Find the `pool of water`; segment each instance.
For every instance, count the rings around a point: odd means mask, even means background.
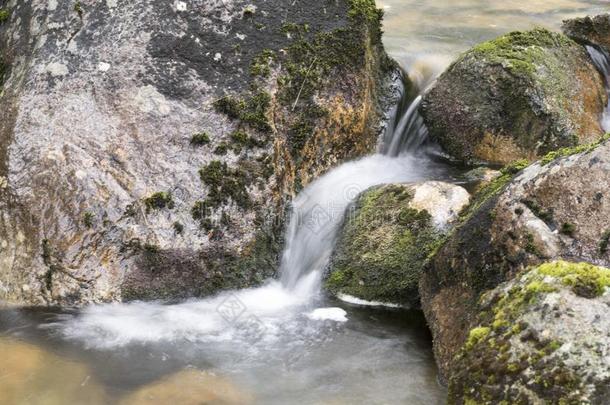
[[[110,308],[87,309],[82,313],[50,310],[8,309],[0,311],[0,359],[0,403],[39,404],[197,404],[205,403],[234,404],[376,404],[442,404],[446,393],[438,384],[425,322],[420,313],[401,310],[382,310],[329,301],[297,305],[288,313],[255,307],[240,293],[241,303],[248,302],[243,318],[246,325],[232,324],[218,316],[221,325],[210,327],[210,317],[228,296],[205,305],[197,301],[171,306],[150,303],[123,305],[121,310]],[[349,320],[345,322],[313,316],[313,310],[321,305],[345,310]],[[247,318],[254,313],[258,319],[253,326]],[[256,322],[262,322],[262,329],[257,327]]]

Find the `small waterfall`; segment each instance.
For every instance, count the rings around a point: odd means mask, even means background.
[[[389,144],[384,145],[384,154],[395,157],[403,153],[414,152],[427,142],[428,136],[428,131],[424,123],[423,119],[419,113],[419,108],[422,101],[422,95],[419,95],[411,104],[405,113],[401,118],[392,134]]]
[[[346,163],[332,170],[309,185],[293,200],[292,213],[286,236],[286,244],[281,263],[281,282],[285,287],[294,288],[298,286],[307,274],[314,272],[320,277],[332,253],[338,229],[341,225],[347,208],[361,192],[373,186],[381,184],[415,181],[430,177],[435,167],[424,157],[405,156],[398,159],[380,154],[376,154],[356,161]],[[310,280],[311,287],[316,289],[319,284]]]
[[[379,153],[356,161],[346,163],[330,171],[306,187],[294,200],[292,206],[292,213],[286,236],[286,244],[280,267],[282,285],[286,288],[303,290],[305,281],[311,294],[315,294],[319,289],[323,272],[329,261],[334,247],[338,231],[341,225],[347,209],[360,193],[371,187],[382,184],[418,181],[440,175],[442,169],[425,156],[416,156],[415,152],[426,143],[428,132],[418,111],[423,97],[419,96],[412,102],[408,103],[405,85],[399,88],[401,100],[392,111]]]
[[[610,56],[604,51],[598,48],[593,46],[587,45],[586,48],[594,63],[597,68],[604,77],[607,91],[610,99]],[[610,132],[610,101],[604,112],[601,123],[602,127],[606,132]]]

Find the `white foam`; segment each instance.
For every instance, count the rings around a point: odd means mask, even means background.
[[[314,320],[331,320],[337,322],[347,322],[347,312],[341,308],[333,307],[327,308],[319,308],[307,314],[307,318]]]
[[[377,301],[369,301],[365,300],[349,295],[340,293],[336,296],[342,301],[352,304],[364,306],[372,306],[379,307],[379,306],[391,308],[401,308],[402,306],[398,304],[381,302]]]
[[[273,281],[262,287],[224,293],[207,299],[193,300],[178,304],[168,305],[156,302],[137,302],[121,304],[109,304],[89,306],[73,317],[67,317],[49,327],[59,327],[63,335],[69,339],[81,341],[90,347],[106,349],[137,343],[147,343],[183,340],[203,342],[227,341],[251,344],[252,334],[256,340],[274,341],[282,329],[290,329],[291,323],[295,323],[302,310],[312,299],[308,288],[298,291],[285,289],[279,282]],[[303,282],[313,283],[311,274]]]

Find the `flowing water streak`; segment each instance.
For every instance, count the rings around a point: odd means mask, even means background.
[[[390,183],[412,182],[439,176],[442,169],[431,162],[428,158],[407,154],[396,157],[380,154],[376,154],[356,161],[346,163],[332,170],[309,185],[294,199],[292,214],[286,236],[286,245],[281,264],[281,282],[288,289],[298,288],[304,275],[315,274],[316,283],[310,284],[310,294],[315,295],[319,289],[319,281],[332,253],[339,228],[342,223],[347,209],[361,192],[373,186]]]
[[[419,113],[419,108],[422,101],[422,95],[419,95],[411,104],[404,115],[401,118],[392,136],[389,144],[386,148],[385,154],[389,156],[395,157],[402,153],[415,152],[428,140],[428,131],[424,123],[423,119]]]
[[[446,169],[423,155],[414,154],[410,148],[421,144],[421,123],[417,116],[417,100],[399,120],[395,130],[384,141],[385,153],[376,154],[338,166],[308,185],[294,200],[292,214],[286,233],[286,243],[281,262],[281,281],[273,280],[261,287],[236,291],[225,292],[214,297],[172,305],[157,303],[134,303],[91,306],[84,309],[76,316],[68,315],[50,327],[59,327],[63,336],[83,342],[88,346],[101,349],[156,342],[184,340],[219,345],[226,343],[239,346],[255,347],[264,351],[274,351],[278,341],[303,341],[303,336],[321,333],[311,322],[318,322],[323,318],[338,322],[346,320],[345,311],[340,308],[317,308],[323,272],[330,259],[338,233],[347,209],[364,190],[380,184],[421,181],[446,177]]]
[[[610,55],[607,54],[602,50],[593,46],[587,45],[586,48],[593,61],[597,68],[604,77],[605,81],[606,88],[609,96],[610,96]],[[601,123],[602,127],[606,132],[610,132],[610,102],[609,102],[604,112]]]
[[[291,218],[286,232],[286,245],[282,257],[280,269],[282,285],[289,289],[298,288],[301,277],[312,274],[315,282],[310,284],[312,296],[318,292],[322,276],[331,256],[339,229],[342,224],[348,208],[362,192],[371,187],[383,184],[393,183],[412,182],[431,178],[441,170],[425,156],[420,156],[416,154],[428,140],[428,131],[419,112],[422,99],[422,95],[417,96],[409,105],[405,82],[402,76],[398,79],[398,89],[400,100],[390,113],[380,153],[352,162],[345,163],[331,170],[304,189],[293,201]]]

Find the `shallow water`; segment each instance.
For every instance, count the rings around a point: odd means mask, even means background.
[[[610,3],[606,0],[421,0],[377,0],[378,5],[385,10],[384,33],[384,43],[389,54],[405,67],[415,81],[424,85],[430,82],[430,79],[444,70],[458,54],[476,44],[511,31],[529,29],[538,26],[559,31],[563,19],[599,14],[610,10]]]
[[[233,403],[246,404],[443,404],[446,391],[438,384],[429,335],[421,314],[403,309],[365,306],[358,300],[347,297],[351,304],[319,295],[320,272],[329,255],[343,212],[359,191],[377,183],[429,179],[453,179],[452,173],[441,165],[420,157],[375,155],[341,167],[311,185],[294,203],[311,227],[303,229],[303,217],[295,220],[298,225],[288,231],[289,244],[283,263],[285,271],[282,281],[271,281],[261,288],[224,293],[216,297],[177,304],[150,303],[92,306],[80,311],[0,309],[0,403],[39,404],[80,404],[87,397],[87,404],[164,404]],[[557,29],[564,18],[597,13],[608,7],[606,1],[551,0],[547,1],[411,0],[379,0],[379,4],[386,9],[385,40],[387,48],[423,89],[456,55],[476,43],[515,29],[524,29],[539,25]],[[415,125],[405,119],[404,127]]]
[[[196,301],[175,306],[148,304],[123,305],[121,309],[93,307],[81,313],[54,313],[47,311],[12,310],[0,311],[0,328],[12,330],[7,334],[52,352],[44,357],[63,359],[48,366],[33,366],[25,374],[31,382],[23,385],[21,396],[46,394],[41,380],[46,380],[56,373],[65,376],[62,384],[76,387],[61,393],[61,399],[48,404],[65,404],[90,395],[98,397],[101,391],[105,396],[98,403],[129,402],[134,393],[150,390],[149,386],[157,386],[157,395],[148,397],[147,403],[163,405],[163,393],[169,393],[175,404],[190,404],[191,392],[178,388],[169,375],[183,376],[184,370],[201,370],[215,381],[202,380],[206,391],[225,383],[215,398],[220,403],[289,404],[324,404],[385,403],[434,404],[443,402],[445,392],[437,385],[429,338],[421,314],[404,311],[387,311],[333,302],[292,303],[292,310],[250,307],[253,303],[241,292],[240,297],[247,306],[245,317],[256,312],[264,325],[262,332],[252,326],[232,325],[218,314],[219,325],[210,325],[211,315],[217,313],[217,301],[204,303]],[[335,313],[341,308],[348,313],[348,322],[312,319],[308,315],[321,304],[334,306]],[[22,360],[21,351],[28,352],[0,336],[0,355],[5,347]],[[9,376],[14,370],[6,370],[13,363],[3,363],[0,369]],[[120,330],[106,328],[110,324],[120,325]],[[0,393],[7,391],[0,377]],[[189,390],[199,390],[190,383]]]

